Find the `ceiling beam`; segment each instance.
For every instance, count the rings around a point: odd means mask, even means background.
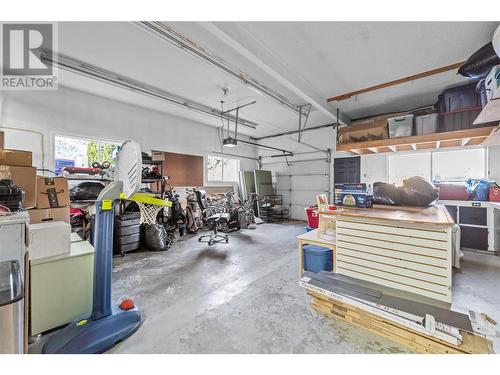
[[[402,78],[379,84],[358,90],[351,92],[331,97],[326,99],[328,102],[345,100],[357,95],[373,91],[408,82],[423,78],[459,68],[464,63],[463,61],[457,63],[441,67],[423,72]]]
[[[335,121],[339,121],[343,125],[348,125],[339,119],[337,120],[337,116],[324,106],[304,92],[256,56],[246,48],[212,23],[210,22],[199,22],[200,25],[220,40],[253,63],[287,88],[293,92],[322,113]]]

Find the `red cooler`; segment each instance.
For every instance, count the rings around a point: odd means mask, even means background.
[[[498,202],[500,202],[500,188],[494,187],[490,187],[489,190],[489,201]]]
[[[317,208],[313,207],[307,207],[305,209],[308,221],[308,226],[312,228],[318,228],[319,220],[319,216],[317,210]]]

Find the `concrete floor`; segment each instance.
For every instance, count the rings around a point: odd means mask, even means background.
[[[197,241],[197,236],[185,236],[167,252],[146,252],[130,254],[123,258],[115,258],[113,273],[113,301],[119,301],[123,298],[132,297],[145,316],[144,324],[136,333],[111,351],[115,353],[410,353],[406,348],[341,321],[324,318],[308,308],[309,299],[304,290],[298,286],[298,274],[296,236],[304,231],[304,223],[258,225],[257,230],[246,230],[231,234],[229,244],[220,243],[210,248]],[[487,313],[500,323],[500,257],[467,252],[462,265],[462,271],[456,274],[454,280],[454,309],[465,312],[470,308]],[[500,352],[500,338],[494,341],[495,352]]]

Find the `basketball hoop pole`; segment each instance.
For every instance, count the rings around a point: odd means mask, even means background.
[[[103,189],[95,202],[96,210],[94,232],[94,283],[92,312],[90,316],[73,322],[49,338],[41,352],[54,354],[59,353],[88,354],[105,352],[134,333],[142,325],[142,316],[136,307],[129,310],[113,309],[111,302],[112,261],[113,243],[114,215],[115,202],[123,197],[128,198],[136,193],[140,184],[140,171],[142,167],[140,147],[136,142],[126,141],[122,146],[122,150],[118,156],[115,174],[115,180]]]

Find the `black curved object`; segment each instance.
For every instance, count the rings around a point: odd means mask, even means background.
[[[486,77],[490,70],[496,65],[500,64],[500,57],[496,53],[493,47],[492,42],[489,42],[471,55],[459,69],[457,73],[466,78],[474,79],[475,80],[479,80]]]

